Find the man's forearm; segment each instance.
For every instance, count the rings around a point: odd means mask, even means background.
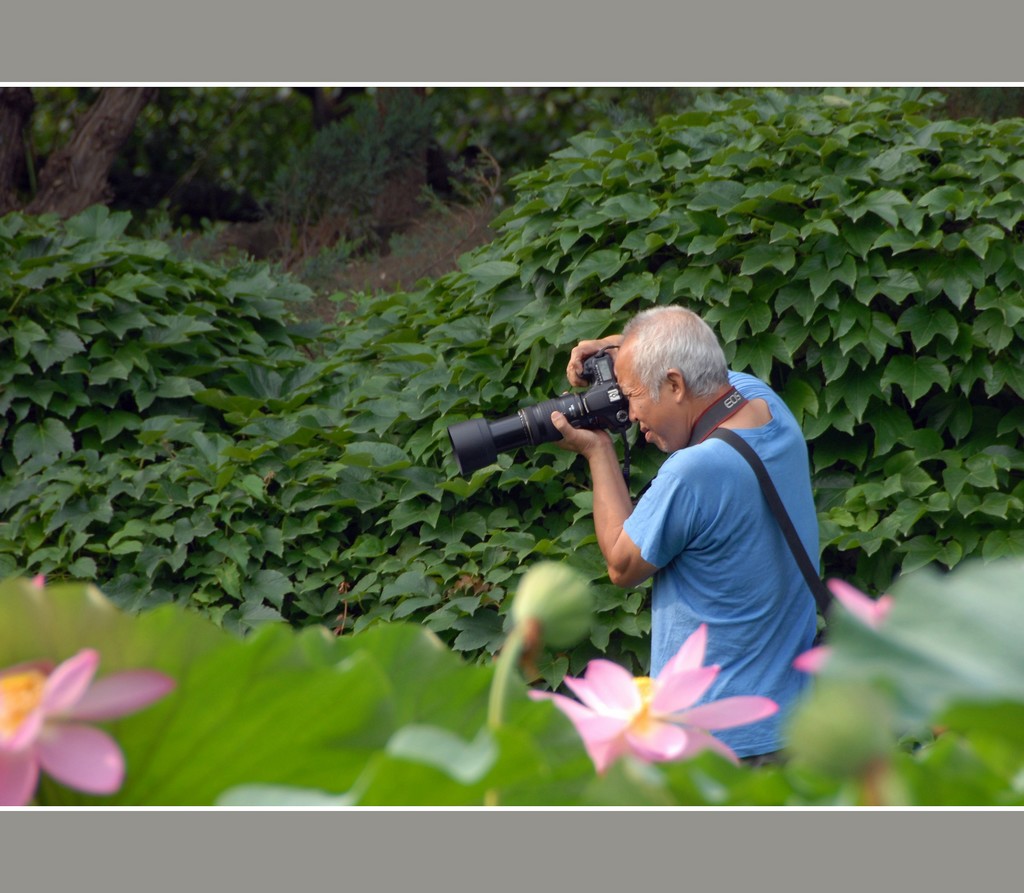
[[[622,528],[633,511],[633,504],[624,480],[612,442],[608,440],[605,444],[587,454],[593,483],[593,515],[598,544],[605,559],[612,582],[622,586],[633,586],[647,579],[656,569],[643,560],[638,549]]]
[[[609,441],[607,446],[594,451],[588,458],[593,487],[593,508],[595,528],[599,546],[607,560],[611,548],[617,540],[625,521],[632,512],[632,505],[613,445]]]
[[[639,549],[625,532],[623,526],[632,513],[633,507],[619,464],[613,441],[607,431],[573,428],[560,411],[553,411],[551,417],[552,424],[563,436],[562,446],[582,455],[588,462],[593,484],[593,514],[598,544],[607,565],[609,576],[613,583],[623,586],[634,586],[650,577],[657,569],[643,560]]]

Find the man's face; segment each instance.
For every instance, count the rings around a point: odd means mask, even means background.
[[[685,446],[689,437],[689,427],[680,403],[681,396],[668,379],[662,381],[658,402],[653,401],[648,391],[635,378],[633,371],[631,343],[627,340],[619,350],[615,363],[616,379],[628,399],[630,419],[638,423],[646,441],[664,452],[670,453]]]

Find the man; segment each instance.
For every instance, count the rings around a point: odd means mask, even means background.
[[[753,447],[766,466],[804,544],[815,563],[819,552],[817,518],[811,490],[806,444],[795,418],[778,395],[754,376],[728,371],[723,351],[713,332],[697,315],[681,307],[657,307],[638,314],[620,335],[581,343],[572,351],[567,371],[570,383],[583,387],[582,361],[600,349],[615,350],[615,374],[643,436],[669,456],[635,507],[623,479],[612,439],[606,431],[574,429],[558,411],[550,419],[563,436],[559,444],[587,458],[593,480],[595,532],[613,583],[632,588],[653,576],[651,676],[655,675],[701,622],[709,624],[706,663],[722,667],[705,700],[752,694],[773,698],[781,708],[772,718],[716,734],[741,757],[755,759],[781,750],[787,712],[804,686],[805,676],[791,666],[794,658],[812,645],[816,624],[815,603],[748,463],[731,445],[712,437],[691,444],[691,438],[708,427],[704,414],[714,409],[721,427],[732,429]],[[734,387],[747,400],[730,414],[722,409]]]

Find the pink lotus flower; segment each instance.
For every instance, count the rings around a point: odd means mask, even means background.
[[[94,681],[100,655],[95,650],[85,649],[57,666],[44,662],[25,663],[0,671],[0,805],[25,806],[34,794],[41,769],[64,785],[92,794],[111,794],[120,788],[124,774],[124,760],[120,748],[107,733],[82,723],[112,719],[137,711],[167,694],[175,686],[174,680],[157,671],[139,670],[116,673]]]
[[[831,592],[849,613],[869,627],[876,629],[882,624],[892,607],[892,597],[886,594],[874,599],[847,583],[837,579],[831,579],[826,582]],[[798,656],[793,662],[794,668],[809,673],[819,672],[826,662],[831,651],[830,646],[824,645],[812,648]]]
[[[734,762],[739,762],[733,750],[712,735],[707,730],[728,728],[757,721],[778,712],[778,705],[770,699],[758,696],[734,696],[698,706],[691,706],[704,694],[719,672],[719,666],[702,666],[708,629],[703,623],[684,643],[675,656],[667,662],[656,678],[634,677],[623,667],[603,659],[591,660],[581,678],[565,677],[565,684],[578,696],[580,702],[556,693],[533,690],[528,693],[535,700],[550,699],[574,724],[598,773],[602,773],[621,755],[631,753],[647,762],[687,759],[706,749],[714,750]]]

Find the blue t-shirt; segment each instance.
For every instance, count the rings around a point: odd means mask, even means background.
[[[651,676],[655,676],[701,622],[709,625],[705,665],[718,664],[722,669],[700,703],[737,695],[761,695],[775,700],[781,708],[774,716],[751,724],[712,732],[742,757],[780,750],[787,714],[806,682],[806,675],[792,667],[792,659],[812,645],[816,624],[815,602],[748,463],[731,445],[713,438],[670,454],[623,527],[646,561],[660,568],[653,577]],[[798,424],[785,403],[768,385],[749,374],[730,372],[730,381],[747,399],[765,399],[773,419],[761,428],[735,430],[757,452],[767,469],[800,537],[816,565],[820,550],[816,511],[811,490],[807,447]]]

